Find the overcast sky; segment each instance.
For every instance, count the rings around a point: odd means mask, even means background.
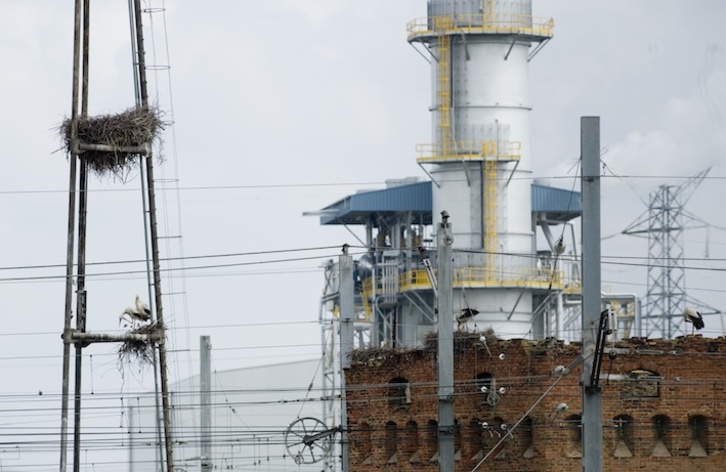
[[[302,212],[319,209],[361,188],[380,188],[386,179],[424,175],[415,162],[415,144],[430,142],[430,65],[406,42],[405,23],[426,14],[426,0],[256,0],[192,2],[155,0],[147,6],[167,9],[145,17],[153,99],[175,124],[164,136],[164,163],[157,170],[163,257],[190,257],[265,252],[261,255],[191,259],[184,262],[189,271],[165,274],[165,315],[170,325],[171,373],[175,379],[195,374],[199,335],[211,335],[216,369],[318,357],[320,352],[319,300],[323,284],[321,262],[338,254],[340,244],[356,242],[342,227],[320,227],[317,218],[303,217]],[[714,270],[688,271],[686,282],[690,296],[724,308],[726,240],[723,206],[726,146],[726,3],[719,0],[681,1],[536,0],[534,14],[555,19],[555,36],[531,63],[533,176],[571,189],[579,150],[579,118],[584,115],[600,115],[607,173],[619,176],[603,180],[603,235],[618,233],[645,211],[648,193],[667,181],[679,186],[683,179],[714,165],[687,208],[716,227],[686,233],[685,256],[700,259],[687,265]],[[60,393],[64,287],[67,214],[68,161],[55,128],[70,114],[71,96],[73,2],[52,0],[3,0],[0,17],[0,138],[4,162],[0,178],[0,290],[2,294],[2,400],[13,394]],[[115,113],[134,105],[126,1],[92,3],[90,93],[90,114]],[[94,179],[91,184],[88,243],[88,262],[135,261],[145,258],[138,174],[131,174],[124,182]],[[145,277],[128,273],[90,277],[88,284],[89,330],[118,330],[118,314],[138,293],[148,298]],[[101,345],[87,349],[86,389],[116,393],[150,387],[150,372],[119,371],[113,346]],[[645,293],[647,279],[642,267],[603,266],[603,282],[615,291]],[[621,236],[603,241],[603,256],[647,257],[646,240]],[[143,263],[89,268],[94,274],[143,270]],[[310,257],[318,259],[272,264],[222,265]],[[722,334],[716,319],[703,332],[707,337]],[[0,454],[5,469],[21,463]],[[121,421],[121,403],[110,421]],[[315,251],[277,252],[281,250],[327,248]],[[59,406],[53,395],[47,407]]]

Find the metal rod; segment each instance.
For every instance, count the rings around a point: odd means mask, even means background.
[[[340,339],[341,386],[341,471],[349,472],[349,455],[346,391],[346,373],[351,365],[350,355],[353,349],[354,339],[354,286],[353,273],[354,265],[352,257],[348,253],[346,244],[343,255],[339,256],[339,273]]]
[[[147,196],[144,166],[140,158],[139,165],[141,184],[141,195],[143,215],[144,237],[145,255],[147,286],[147,294],[151,306],[152,318],[154,322],[157,320],[154,308],[155,304],[152,294],[153,285],[152,278],[152,272],[150,264],[150,249],[147,213]],[[162,434],[163,426],[163,412],[161,412],[161,408],[159,391],[160,391],[157,355],[155,351],[152,357],[154,376],[154,385],[155,419],[157,438],[157,444],[160,461],[159,462],[159,472],[163,472],[164,443]]]
[[[452,228],[448,221],[448,213],[442,210],[442,220],[437,229],[437,247],[438,253],[437,262],[438,268],[437,275],[438,297],[437,301],[438,319],[437,329],[438,369],[438,426],[439,472],[454,472],[454,431],[455,425],[453,404],[454,400],[453,319],[453,243]]]
[[[73,151],[78,132],[78,104],[79,100],[82,29],[81,19],[82,15],[82,0],[76,0],[74,7],[74,30],[72,96],[71,117],[71,148],[69,186],[68,227],[66,269],[64,328],[64,339],[71,329],[73,293],[73,265],[75,242],[75,224],[77,156]],[[67,470],[68,415],[69,411],[70,369],[70,344],[64,342],[62,376],[62,392],[60,446],[60,459],[59,470],[63,472]]]
[[[581,181],[582,209],[583,274],[582,339],[582,352],[594,351],[596,343],[595,339],[596,329],[599,325],[601,309],[601,285],[600,262],[601,257],[600,238],[600,128],[599,117],[581,117],[581,139],[582,177]],[[582,467],[585,472],[600,472],[602,468],[602,393],[599,386],[591,385],[592,373],[594,365],[593,359],[587,358],[583,364],[582,377],[582,400],[583,404],[582,425]]]
[[[209,336],[201,336],[200,339],[200,460],[202,472],[211,472],[212,468],[211,434],[212,430],[211,405],[211,390],[212,386],[211,377],[211,342]]]
[[[146,157],[147,183],[148,194],[150,235],[152,251],[154,288],[155,293],[156,317],[158,325],[164,328],[159,254],[153,167],[153,158],[150,152]],[[165,340],[162,339],[158,346],[162,396],[162,410],[163,414],[167,472],[173,472],[173,451],[172,444],[170,411]],[[136,38],[136,43],[138,58],[139,88],[142,108],[148,107],[148,93],[146,80],[145,57],[143,38],[143,27],[141,17],[141,9],[140,0],[134,0],[134,7]]]
[[[85,332],[86,326],[85,258],[87,221],[87,191],[88,169],[86,159],[80,155],[79,205],[78,240],[76,295],[76,331],[81,333]],[[74,472],[80,472],[81,452],[81,402],[82,380],[82,355],[83,343],[75,343],[75,359],[74,412],[74,427],[73,468]]]
[[[159,342],[163,337],[163,332],[145,334],[137,333],[127,333],[119,335],[104,333],[96,333],[88,332],[72,331],[69,335],[69,343],[72,343],[82,341],[85,345],[95,342],[125,342],[129,341],[152,342]]]
[[[72,95],[71,120],[71,147],[68,204],[67,246],[66,265],[65,294],[64,315],[64,338],[70,330],[72,317],[73,266],[75,239],[76,176],[77,172],[76,163],[77,155],[73,152],[75,142],[77,138],[79,81],[79,64],[81,40],[81,0],[76,0],[75,5]],[[63,351],[62,374],[62,395],[60,441],[60,461],[59,468],[60,472],[66,472],[67,464],[68,419],[69,403],[70,353],[71,345],[64,342]]]
[[[138,146],[117,146],[102,144],[96,144],[77,142],[78,151],[93,151],[112,152],[135,153],[147,155],[151,153],[150,146],[146,144]]]
[[[147,294],[152,313],[152,320],[156,321],[154,310],[154,298],[152,292],[153,285],[151,277],[149,237],[147,211],[146,188],[144,166],[140,158],[139,163],[141,186],[141,195],[143,214],[144,238],[147,284]],[[163,472],[164,443],[162,433],[163,425],[159,390],[160,392],[159,380],[158,363],[156,351],[154,351],[152,358],[154,382],[155,423],[156,427],[159,464],[158,472]],[[129,0],[128,4],[131,40],[132,65],[134,80],[135,102],[137,108],[142,107],[142,102],[138,64],[138,57],[135,12],[134,0]],[[151,154],[151,146],[143,145],[142,150],[129,152],[137,152],[142,155]]]
[[[86,158],[79,155],[80,165],[79,193],[78,250],[76,300],[76,329],[81,332],[86,331],[86,302],[85,279],[86,244],[87,222],[87,204],[88,168]],[[80,472],[81,452],[81,430],[82,360],[83,343],[75,343],[75,356],[74,415],[74,447],[73,468],[74,472]],[[89,77],[90,9],[90,0],[83,0],[83,23],[81,83],[80,96],[81,117],[86,118],[88,114]],[[78,138],[76,134],[74,143],[78,143]]]

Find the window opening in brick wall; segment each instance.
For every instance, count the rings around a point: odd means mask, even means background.
[[[520,442],[520,450],[522,450],[522,457],[529,459],[533,458],[535,456],[534,441],[534,424],[532,418],[526,416],[518,428],[519,432],[515,437],[515,440]]]
[[[632,417],[628,415],[619,415],[613,418],[613,425],[615,434],[614,457],[619,458],[628,458],[633,456],[634,446],[634,421]]]
[[[484,452],[482,446],[482,421],[477,418],[474,418],[470,420],[465,436],[466,447],[469,451],[470,461],[477,463],[484,457]]]
[[[397,377],[389,381],[388,395],[388,405],[394,408],[404,408],[411,403],[411,394],[410,385],[407,379],[401,377]]]
[[[404,457],[409,461],[409,463],[415,464],[419,463],[421,459],[420,454],[418,435],[419,434],[417,422],[413,421],[409,421],[406,426],[404,433],[403,450]]]
[[[581,415],[571,415],[566,418],[564,423],[567,430],[567,449],[566,456],[572,458],[582,458],[582,428]]]
[[[492,374],[487,372],[481,372],[475,376],[475,386],[480,398],[478,405],[481,406],[487,405],[492,406],[496,406],[500,400],[500,396],[496,389],[496,381]]]
[[[652,418],[652,424],[655,443],[650,457],[671,457],[671,447],[672,427],[670,418],[666,415],[657,415]]]
[[[361,423],[360,427],[356,434],[357,439],[356,443],[360,446],[361,465],[369,465],[372,461],[372,427],[367,423]]]
[[[660,394],[660,375],[656,372],[644,369],[636,369],[629,372],[626,380],[623,385],[623,398],[659,398]]]
[[[699,415],[689,416],[689,425],[691,432],[691,444],[689,452],[689,457],[708,457],[708,442],[709,437],[708,432],[708,418],[705,416]]]
[[[438,462],[438,422],[434,420],[429,420],[427,424],[424,445],[425,453],[424,458],[430,462]]]
[[[505,435],[509,426],[503,418],[499,417],[495,417],[493,421],[492,430],[493,436],[497,443],[499,442],[501,438]],[[508,441],[505,441],[500,444],[496,452],[495,450],[494,459],[497,460],[502,460],[506,459],[506,454],[505,447]],[[511,436],[508,438],[511,439]]]
[[[384,446],[385,456],[387,464],[396,464],[398,461],[398,453],[397,449],[398,443],[398,429],[395,422],[390,421],[386,423],[385,428]]]

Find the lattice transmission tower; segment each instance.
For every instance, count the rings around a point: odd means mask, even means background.
[[[638,327],[640,336],[671,338],[688,333],[684,325],[683,310],[687,304],[699,306],[701,303],[687,295],[685,281],[683,231],[689,229],[693,229],[708,226],[705,221],[687,211],[685,205],[708,173],[711,167],[689,178],[678,186],[666,184],[659,186],[650,196],[647,211],[621,232],[627,235],[648,234],[648,244],[647,291]]]

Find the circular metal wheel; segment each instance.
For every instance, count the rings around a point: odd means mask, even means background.
[[[285,445],[288,452],[294,460],[296,464],[311,464],[319,462],[329,454],[332,448],[331,434],[329,434],[329,430],[323,422],[316,418],[308,417],[298,419],[291,423],[285,433]]]

